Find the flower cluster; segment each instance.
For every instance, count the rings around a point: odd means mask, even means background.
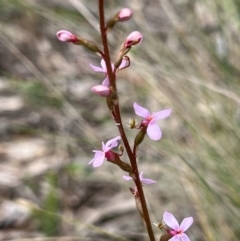
[[[152,231],[146,203],[142,188],[143,184],[153,184],[157,182],[143,177],[143,170],[139,175],[137,159],[137,153],[139,145],[141,144],[146,134],[152,140],[157,141],[162,138],[162,132],[157,121],[169,117],[171,113],[171,109],[167,109],[151,113],[150,111],[135,102],[133,108],[136,115],[142,118],[139,127],[135,119],[130,119],[130,129],[140,129],[135,138],[132,150],[124,130],[119,106],[116,77],[118,72],[130,66],[130,59],[127,54],[133,46],[140,44],[143,39],[142,33],[135,31],[131,32],[122,43],[115,62],[111,62],[108,49],[107,37],[107,33],[112,30],[116,23],[120,22],[124,22],[128,20],[132,17],[132,12],[129,8],[124,8],[119,11],[104,25],[104,16],[100,16],[100,26],[103,42],[103,46],[99,47],[94,43],[78,36],[66,30],[59,30],[56,35],[60,41],[84,46],[93,52],[101,56],[100,66],[96,66],[90,62],[90,67],[96,72],[104,74],[104,78],[101,83],[92,87],[91,91],[98,95],[106,99],[108,107],[113,118],[117,125],[120,135],[108,140],[106,143],[102,142],[102,150],[92,150],[95,153],[93,159],[88,163],[95,168],[99,167],[103,164],[105,160],[118,166],[129,175],[123,175],[123,179],[127,181],[133,180],[136,186],[130,189],[135,198],[137,208],[143,219],[146,224],[149,236],[151,241],[155,240]],[[161,225],[166,231],[164,240],[177,241],[190,241],[189,237],[184,232],[193,224],[193,218],[189,217],[185,218],[180,225],[171,213],[165,212],[163,215],[163,224]],[[122,160],[124,151],[125,146],[131,164]],[[112,149],[118,146],[121,139],[124,145],[124,147],[120,144],[118,152]],[[101,14],[103,11],[99,11]]]

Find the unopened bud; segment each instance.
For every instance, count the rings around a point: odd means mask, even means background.
[[[118,14],[118,21],[122,22],[125,21],[129,20],[132,16],[133,13],[132,12],[129,8],[124,8],[120,10]]]
[[[110,88],[106,86],[102,85],[95,85],[97,86],[93,86],[91,90],[93,92],[100,96],[105,97],[109,96],[110,94]]]
[[[142,34],[140,32],[136,31],[135,31],[131,33],[126,39],[124,43],[125,48],[130,48],[132,45],[136,45],[141,43],[143,38]]]
[[[77,37],[70,32],[66,30],[62,30],[58,31],[56,35],[57,35],[58,39],[63,42],[71,42],[73,43],[77,41]]]
[[[146,127],[142,127],[141,129],[135,138],[134,145],[137,146],[142,142],[145,136],[146,132]]]
[[[107,161],[108,161],[119,166],[122,170],[130,173],[132,172],[132,170],[131,166],[127,163],[121,160],[119,156],[120,155],[110,150],[106,153],[105,154],[106,159],[107,157]]]

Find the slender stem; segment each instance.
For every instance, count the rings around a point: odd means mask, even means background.
[[[143,215],[146,225],[150,241],[155,241],[155,237],[152,228],[150,219],[146,202],[143,190],[141,181],[139,177],[139,173],[137,163],[136,156],[132,151],[124,129],[122,123],[121,114],[118,101],[115,101],[114,104],[113,109],[115,121],[118,123],[118,127],[119,131],[130,161],[133,171],[135,175],[136,179],[134,180],[137,187],[138,192],[140,200],[142,207]],[[115,74],[112,70],[111,64],[111,60],[108,47],[108,43],[105,24],[104,15],[104,0],[99,0],[99,9],[100,27],[103,47],[104,49],[104,53],[107,70],[108,75],[110,83],[113,87],[117,95],[116,84],[116,78]]]
[[[103,47],[104,49],[104,55],[105,59],[104,59],[106,64],[108,76],[110,82],[110,86],[114,86],[113,87],[116,92],[116,86],[115,75],[113,72],[111,65],[111,60],[108,46],[108,42],[106,32],[105,22],[104,9],[104,0],[99,0],[99,11],[100,29],[101,35]]]

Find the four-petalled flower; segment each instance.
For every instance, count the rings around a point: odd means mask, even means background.
[[[140,181],[143,183],[148,184],[152,184],[157,182],[151,179],[147,179],[143,177],[143,170],[139,175]],[[134,179],[132,177],[124,175],[123,178],[124,179],[128,181]]]
[[[117,146],[118,146],[118,140],[122,139],[120,138],[122,137],[118,136],[106,142],[106,144],[105,145],[103,141],[102,144],[102,150],[94,150],[92,151],[96,153],[95,154],[94,158],[88,163],[93,165],[93,167],[98,167],[102,165],[106,156],[107,159],[111,159],[109,160],[114,161],[113,158],[114,158],[114,154],[115,153],[111,152],[111,149]]]
[[[147,126],[147,133],[150,139],[157,141],[158,140],[162,137],[162,133],[160,128],[156,122],[158,120],[163,119],[169,116],[171,112],[171,109],[168,109],[156,112],[156,113],[153,112],[152,114],[145,108],[141,106],[136,103],[134,103],[133,108],[134,106],[134,110],[137,115],[142,117],[144,118],[142,121],[141,125],[143,126]]]
[[[163,222],[172,229],[168,231],[173,237],[168,241],[190,241],[189,237],[184,233],[192,224],[193,222],[193,218],[191,217],[184,218],[180,225],[174,216],[174,215],[166,211],[163,215]]]

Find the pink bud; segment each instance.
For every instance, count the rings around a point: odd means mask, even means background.
[[[110,95],[110,88],[108,86],[100,85],[95,85],[97,86],[93,86],[91,90],[92,91],[98,95],[104,97],[106,97]]]
[[[118,14],[118,21],[122,22],[125,21],[129,20],[132,16],[133,13],[132,12],[129,8],[124,8],[120,10]]]
[[[70,32],[65,30],[61,30],[56,33],[58,34],[56,34],[59,40],[65,42],[75,42],[77,41],[77,37]]]
[[[141,43],[143,38],[143,37],[141,33],[137,31],[132,32],[126,39],[124,44],[125,46],[126,47],[131,47],[132,45],[136,45]]]

